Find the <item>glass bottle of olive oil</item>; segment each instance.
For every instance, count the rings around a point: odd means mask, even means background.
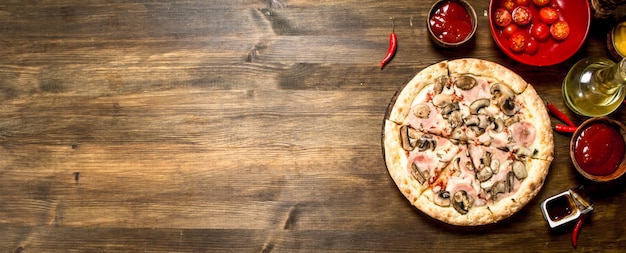
[[[573,111],[578,114],[591,117],[607,115],[616,110],[621,104],[626,94],[624,87],[626,83],[626,58],[622,59],[618,64],[607,58],[601,57],[588,57],[579,61],[570,69],[563,82],[562,92],[566,105]]]

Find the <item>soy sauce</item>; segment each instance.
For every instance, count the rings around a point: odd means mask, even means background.
[[[550,201],[546,204],[546,210],[547,208],[549,218],[554,221],[558,221],[566,217],[574,212],[575,207],[570,199],[569,195],[562,195]]]

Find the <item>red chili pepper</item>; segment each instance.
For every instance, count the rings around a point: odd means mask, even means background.
[[[583,213],[585,214],[581,214],[576,224],[572,233],[572,244],[575,249],[577,245],[577,238],[580,232],[581,228],[589,213]]]
[[[381,69],[392,59],[395,54],[397,47],[397,36],[395,32],[395,19],[392,18],[393,25],[392,32],[390,35],[390,42],[387,54],[385,56],[382,60],[380,64]]]
[[[556,117],[570,126],[575,126],[575,125],[568,116],[557,108],[553,103],[549,103],[548,106],[549,111]]]
[[[576,126],[572,126],[560,124],[556,124],[554,130],[555,128],[555,131],[563,133],[573,133],[575,132],[577,128]]]

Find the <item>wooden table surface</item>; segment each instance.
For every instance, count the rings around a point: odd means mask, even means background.
[[[365,251],[383,252],[572,251],[569,230],[550,231],[539,209],[541,200],[581,184],[589,186],[596,208],[580,234],[578,251],[620,251],[626,247],[626,182],[593,184],[577,175],[569,159],[567,134],[555,133],[555,159],[540,194],[518,213],[498,224],[470,228],[449,226],[432,219],[410,205],[395,186],[386,169],[381,150],[381,130],[386,107],[398,88],[421,68],[446,59],[476,57],[496,62],[512,69],[536,87],[541,97],[563,110],[579,124],[586,119],[567,110],[561,96],[561,82],[570,66],[585,56],[608,56],[604,40],[612,20],[594,21],[589,38],[577,54],[563,63],[546,67],[533,67],[511,61],[496,47],[489,32],[486,1],[470,0],[478,14],[478,30],[472,45],[457,50],[439,49],[428,39],[425,21],[432,0],[405,1],[352,0],[336,1],[286,0],[134,1],[9,1],[0,4],[0,252],[328,252]],[[395,59],[382,71],[378,64],[387,49],[392,15],[400,43]],[[611,116],[626,121],[624,110]]]

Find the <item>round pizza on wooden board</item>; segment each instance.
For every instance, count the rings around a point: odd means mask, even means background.
[[[532,86],[512,71],[496,63],[478,59],[466,58],[440,62],[425,68],[416,74],[392,99],[384,121],[382,141],[386,165],[392,178],[403,195],[417,208],[431,217],[453,225],[472,226],[494,223],[510,216],[525,206],[541,189],[554,155],[554,147],[550,119],[543,102]]]

